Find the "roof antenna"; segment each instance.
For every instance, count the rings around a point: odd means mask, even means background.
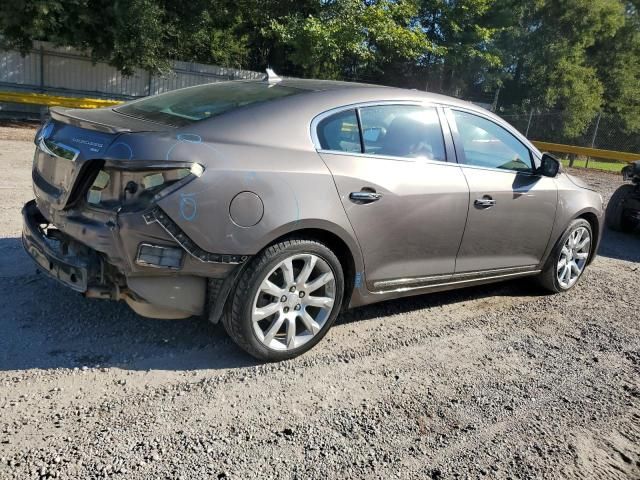
[[[282,81],[282,79],[275,73],[273,69],[267,67],[266,72],[266,76],[263,80],[267,82],[269,84],[276,84]]]

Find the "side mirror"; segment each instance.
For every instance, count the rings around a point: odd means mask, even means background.
[[[536,173],[543,176],[550,177],[556,177],[560,169],[561,165],[560,161],[553,156],[545,152],[542,157],[541,164]]]

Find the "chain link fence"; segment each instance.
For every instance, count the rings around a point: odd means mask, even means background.
[[[171,71],[163,75],[154,74],[137,68],[131,76],[125,76],[114,67],[100,62],[94,63],[87,53],[68,47],[57,47],[47,42],[34,42],[34,48],[24,56],[20,52],[0,50],[0,90],[12,92],[26,92],[75,97],[82,97],[127,100],[200,84],[239,79],[263,79],[264,73],[203,64],[193,62],[173,61]],[[0,103],[0,118],[37,119],[45,112],[46,108],[33,105],[10,103]]]
[[[564,116],[562,112],[537,113],[533,111],[525,114],[515,115],[502,115],[500,116],[517,128],[529,139],[537,141],[564,144],[576,146],[633,153],[640,153],[640,131],[634,132],[627,131],[623,119],[615,115],[602,113],[595,116],[581,136],[568,136],[563,133]]]

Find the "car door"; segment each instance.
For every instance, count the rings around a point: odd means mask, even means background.
[[[454,139],[458,161],[467,180],[470,191],[470,199],[468,219],[456,263],[456,273],[463,273],[505,269],[518,270],[534,269],[541,261],[551,235],[557,207],[557,189],[555,180],[535,173],[535,160],[529,148],[511,132],[491,119],[473,112],[451,109],[447,113]]]
[[[336,186],[363,253],[367,286],[370,291],[392,290],[417,287],[448,280],[455,270],[455,259],[463,233],[467,214],[469,195],[467,184],[459,166],[454,162],[447,162],[447,146],[451,158],[454,152],[450,141],[446,147],[438,109],[430,106],[385,104],[358,107],[322,115],[315,123],[316,140],[320,155],[334,176]]]

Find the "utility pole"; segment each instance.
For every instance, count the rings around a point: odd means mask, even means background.
[[[531,108],[528,120],[527,129],[526,127],[525,137],[528,138],[529,138],[529,130],[531,125],[533,112],[533,108]]]
[[[502,87],[498,87],[495,93],[494,98],[492,105],[491,111],[495,113],[497,109],[498,100],[501,88]]]
[[[601,118],[603,112],[599,112],[596,123],[594,131],[592,138],[591,147],[592,149],[595,148],[595,143],[598,131]],[[591,156],[587,156],[586,162],[585,164],[585,168],[588,168],[589,161]]]

